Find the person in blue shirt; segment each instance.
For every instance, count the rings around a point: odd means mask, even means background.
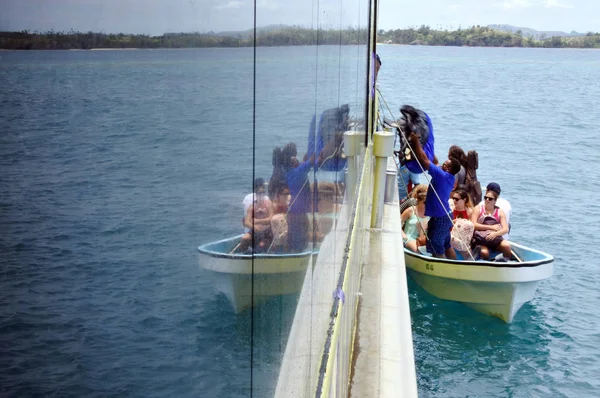
[[[315,197],[312,192],[308,177],[309,172],[315,167],[315,154],[313,153],[308,160],[301,163],[297,160],[297,151],[295,143],[290,143],[285,146],[282,151],[283,161],[287,185],[289,188],[291,199],[287,215],[288,231],[288,247],[291,252],[302,252],[307,248],[308,242],[309,222],[308,213],[314,210],[316,211]]]
[[[431,178],[430,187],[428,190],[425,203],[425,215],[430,217],[427,232],[427,249],[434,257],[456,259],[456,254],[451,246],[451,230],[453,226],[451,210],[448,203],[451,192],[454,186],[455,176],[460,170],[460,162],[454,158],[449,158],[443,163],[441,167],[436,166],[426,155],[416,134],[412,133],[409,136],[409,141],[417,159],[429,174]]]

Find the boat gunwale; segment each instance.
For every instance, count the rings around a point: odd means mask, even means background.
[[[201,245],[197,248],[198,252],[215,258],[221,258],[237,260],[267,259],[303,258],[313,254],[318,254],[318,250],[313,251],[309,250],[298,253],[271,253],[273,254],[265,253],[243,254],[230,254],[207,249],[207,246],[216,245],[220,243],[238,240],[244,235],[241,234],[236,236],[219,240]]]
[[[495,268],[505,268],[509,269],[528,268],[536,267],[542,265],[551,263],[554,261],[554,257],[547,253],[534,249],[512,242],[510,243],[517,247],[542,254],[545,258],[541,259],[521,262],[498,262],[486,260],[458,260],[443,258],[438,258],[417,253],[404,248],[404,254],[413,257],[430,262],[436,263],[468,266],[473,267],[483,267],[483,266]]]

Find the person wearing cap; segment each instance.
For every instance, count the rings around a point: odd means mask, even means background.
[[[422,147],[418,136],[412,131],[408,138],[418,161],[429,174],[431,178],[430,190],[428,188],[425,203],[425,215],[430,217],[427,229],[427,251],[437,258],[445,258],[456,259],[456,254],[451,245],[451,230],[453,226],[452,214],[448,202],[451,192],[454,186],[455,176],[460,171],[460,162],[454,158],[449,158],[439,167],[432,162],[427,156]]]
[[[241,239],[239,250],[243,252],[249,248],[253,241],[259,249],[266,249],[268,243],[272,237],[270,224],[273,211],[271,202],[267,196],[265,190],[265,181],[261,178],[256,178],[254,182],[254,192],[245,197],[243,203],[245,213],[243,221],[245,232]]]
[[[509,241],[503,238],[509,229],[506,214],[497,204],[500,188],[498,184],[490,183],[483,197],[484,201],[473,209],[471,217],[475,231],[473,238],[475,256],[479,251],[481,259],[488,260],[493,252],[498,252],[502,254],[504,261],[511,261],[511,247]]]
[[[264,179],[260,178],[256,178],[254,181],[253,186],[253,193],[251,193],[245,196],[242,203],[243,205],[244,217],[246,216],[248,209],[252,204],[256,202],[256,193],[259,188],[262,187],[264,188],[264,183],[265,185]]]
[[[503,235],[502,238],[508,240],[511,227],[510,220],[512,209],[511,205],[509,201],[505,199],[500,197],[501,192],[501,188],[499,184],[495,182],[491,182],[486,186],[486,191],[490,191],[495,192],[498,196],[496,202],[496,206],[503,210],[506,217],[506,221],[508,225],[508,232]],[[485,198],[483,198],[479,205],[484,205]]]

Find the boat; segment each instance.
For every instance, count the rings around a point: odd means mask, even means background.
[[[297,293],[301,290],[307,268],[317,256],[318,252],[309,249],[299,253],[263,253],[249,254],[235,253],[233,249],[239,244],[242,234],[232,237],[205,244],[198,247],[200,267],[213,273],[216,278],[217,289],[226,295],[236,313],[261,303],[271,296]]]
[[[524,304],[533,299],[535,292],[540,281],[550,278],[553,274],[553,264],[554,258],[549,254],[512,242],[513,255],[520,261],[501,262],[480,260],[474,261],[442,259],[404,249],[407,272],[413,281],[429,293],[438,298],[460,302],[479,312],[499,318],[507,323],[511,323],[515,315]]]

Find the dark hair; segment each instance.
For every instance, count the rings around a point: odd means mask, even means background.
[[[273,169],[272,175],[269,181],[268,194],[270,198],[274,198],[279,191],[279,186],[282,184],[286,184],[285,179],[285,175],[283,154],[281,148],[277,147],[273,149],[272,161],[274,168]]]
[[[277,188],[277,194],[280,195],[284,190],[288,190],[289,192],[289,188],[286,182],[282,181],[281,180]]]
[[[284,146],[282,150],[282,166],[287,169],[291,168],[291,158],[297,156],[297,151],[296,144],[292,142]]]
[[[255,193],[259,188],[264,187],[265,182],[264,179],[259,177],[254,180],[254,184],[253,188]]]
[[[452,145],[449,149],[449,151],[448,156],[457,159],[462,166],[466,168],[467,166],[467,156],[461,147],[460,147],[456,145]]]
[[[349,115],[349,111],[350,109],[348,104],[342,104],[338,109],[338,118],[336,130],[338,132],[343,132],[348,130],[349,128],[349,123],[348,119]]]
[[[275,167],[281,166],[282,162],[282,152],[281,148],[277,147],[275,148],[274,148],[272,156],[272,165]]]
[[[485,194],[490,193],[495,197],[493,198],[498,199],[499,195],[496,191],[488,189]]]
[[[501,193],[501,188],[499,184],[494,182],[492,182],[487,185],[486,190],[496,192],[499,196]]]
[[[450,169],[450,173],[453,175],[455,175],[460,171],[461,165],[458,159],[457,159],[453,157],[449,157],[448,160],[450,160],[451,164]]]

